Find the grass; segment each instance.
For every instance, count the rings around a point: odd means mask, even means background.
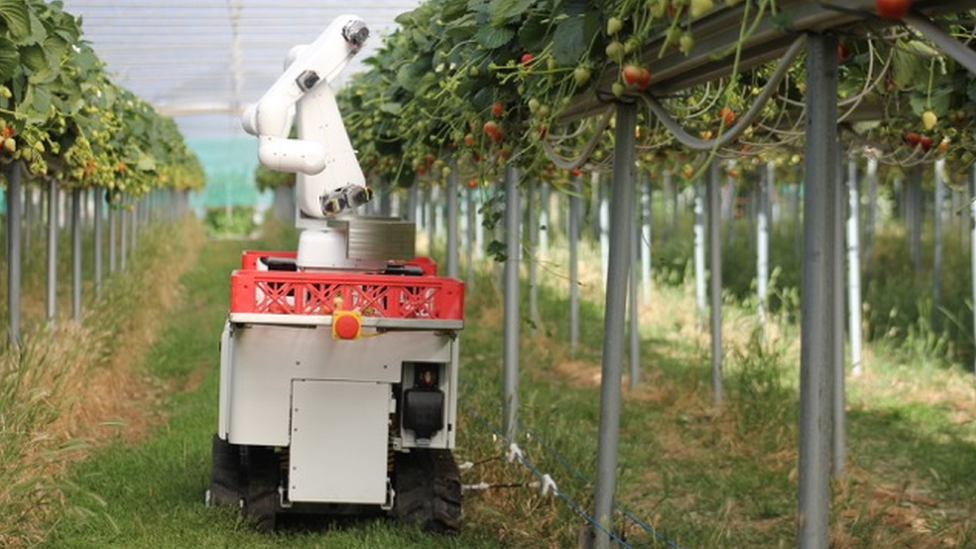
[[[465,529],[457,538],[431,537],[383,520],[298,524],[272,536],[257,534],[230,509],[206,509],[202,502],[209,474],[209,440],[216,422],[217,362],[216,344],[226,305],[226,276],[244,246],[287,245],[282,242],[209,242],[183,283],[186,299],[168,315],[173,320],[149,354],[148,370],[175,392],[162,408],[167,418],[141,443],[119,439],[74,468],[70,480],[76,486],[45,547],[362,547],[575,547],[585,521],[561,498],[542,495],[529,468],[505,460],[509,444],[497,436],[501,425],[502,320],[501,292],[489,267],[479,274],[467,294],[466,328],[463,334],[458,459],[473,465],[461,473],[464,484],[487,483],[492,488],[465,492]],[[660,535],[686,548],[795,547],[799,353],[797,330],[786,307],[775,316],[766,342],[757,339],[753,305],[729,295],[724,311],[726,404],[715,408],[709,389],[708,338],[697,331],[692,283],[671,273],[656,283],[650,305],[640,308],[642,381],[636,391],[624,390],[616,496],[618,505],[657,529],[657,536],[620,514],[614,526],[633,548],[666,547]],[[849,473],[832,484],[830,544],[837,549],[969,547],[976,545],[972,495],[976,490],[976,418],[971,378],[960,368],[884,345],[869,346],[865,376],[848,380]],[[574,355],[569,348],[565,278],[559,276],[566,259],[554,251],[541,264],[546,282],[539,288],[540,324],[522,323],[519,446],[538,473],[551,474],[561,494],[587,512],[591,511],[598,425],[602,335],[599,259],[590,247],[584,247],[580,347]],[[782,303],[797,302],[787,288]]]
[[[154,418],[140,412],[160,394],[160,388],[137,368],[163,319],[154,313],[176,299],[175,283],[180,271],[172,266],[182,253],[194,253],[194,243],[199,241],[199,227],[188,220],[182,223],[148,226],[127,270],[107,278],[104,299],[88,309],[81,322],[70,320],[63,313],[54,325],[47,324],[42,315],[43,308],[29,305],[39,300],[30,283],[24,285],[23,340],[18,346],[5,343],[0,351],[0,515],[0,545],[17,547],[32,544],[45,535],[40,524],[61,511],[64,494],[74,489],[62,476],[68,464],[85,456],[101,439],[136,435]],[[40,278],[27,267],[24,280]],[[132,418],[126,425],[118,424],[117,417]]]

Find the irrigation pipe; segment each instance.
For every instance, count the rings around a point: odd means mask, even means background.
[[[552,144],[547,140],[543,142],[543,147],[547,156],[557,168],[567,170],[577,169],[587,162],[598,144],[601,140],[604,132],[609,125],[611,118],[616,110],[612,105],[608,106],[593,135],[585,146],[582,153],[574,159],[567,159],[559,156],[553,148]]]
[[[680,125],[654,96],[646,92],[640,95],[651,111],[682,145],[694,150],[701,151],[711,150],[726,146],[737,138],[759,115],[761,110],[770,99],[777,88],[782,81],[791,65],[805,45],[807,37],[799,36],[785,53],[771,76],[755,101],[737,123],[715,140],[704,140],[692,136]]]

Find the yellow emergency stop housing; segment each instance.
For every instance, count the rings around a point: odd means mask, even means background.
[[[332,334],[334,339],[343,340],[355,340],[360,338],[362,333],[362,316],[360,312],[353,310],[334,310],[332,316]]]

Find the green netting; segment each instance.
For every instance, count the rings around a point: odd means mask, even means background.
[[[270,193],[259,193],[254,182],[254,174],[257,164],[257,140],[251,137],[229,138],[188,139],[188,145],[199,158],[206,174],[206,185],[201,192],[195,193],[191,201],[191,206],[195,208],[206,208],[222,206],[240,206],[269,205],[272,198]]]

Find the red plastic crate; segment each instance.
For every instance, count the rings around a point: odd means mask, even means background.
[[[330,315],[337,306],[337,298],[341,300],[341,310],[359,310],[362,316],[407,319],[463,320],[464,282],[449,278],[434,276],[436,265],[427,258],[420,258],[407,264],[421,267],[425,275],[412,276],[348,273],[299,272],[259,270],[257,266],[260,257],[295,257],[295,252],[245,252],[242,259],[242,269],[234,272],[231,278],[231,313],[242,313],[308,315]]]

